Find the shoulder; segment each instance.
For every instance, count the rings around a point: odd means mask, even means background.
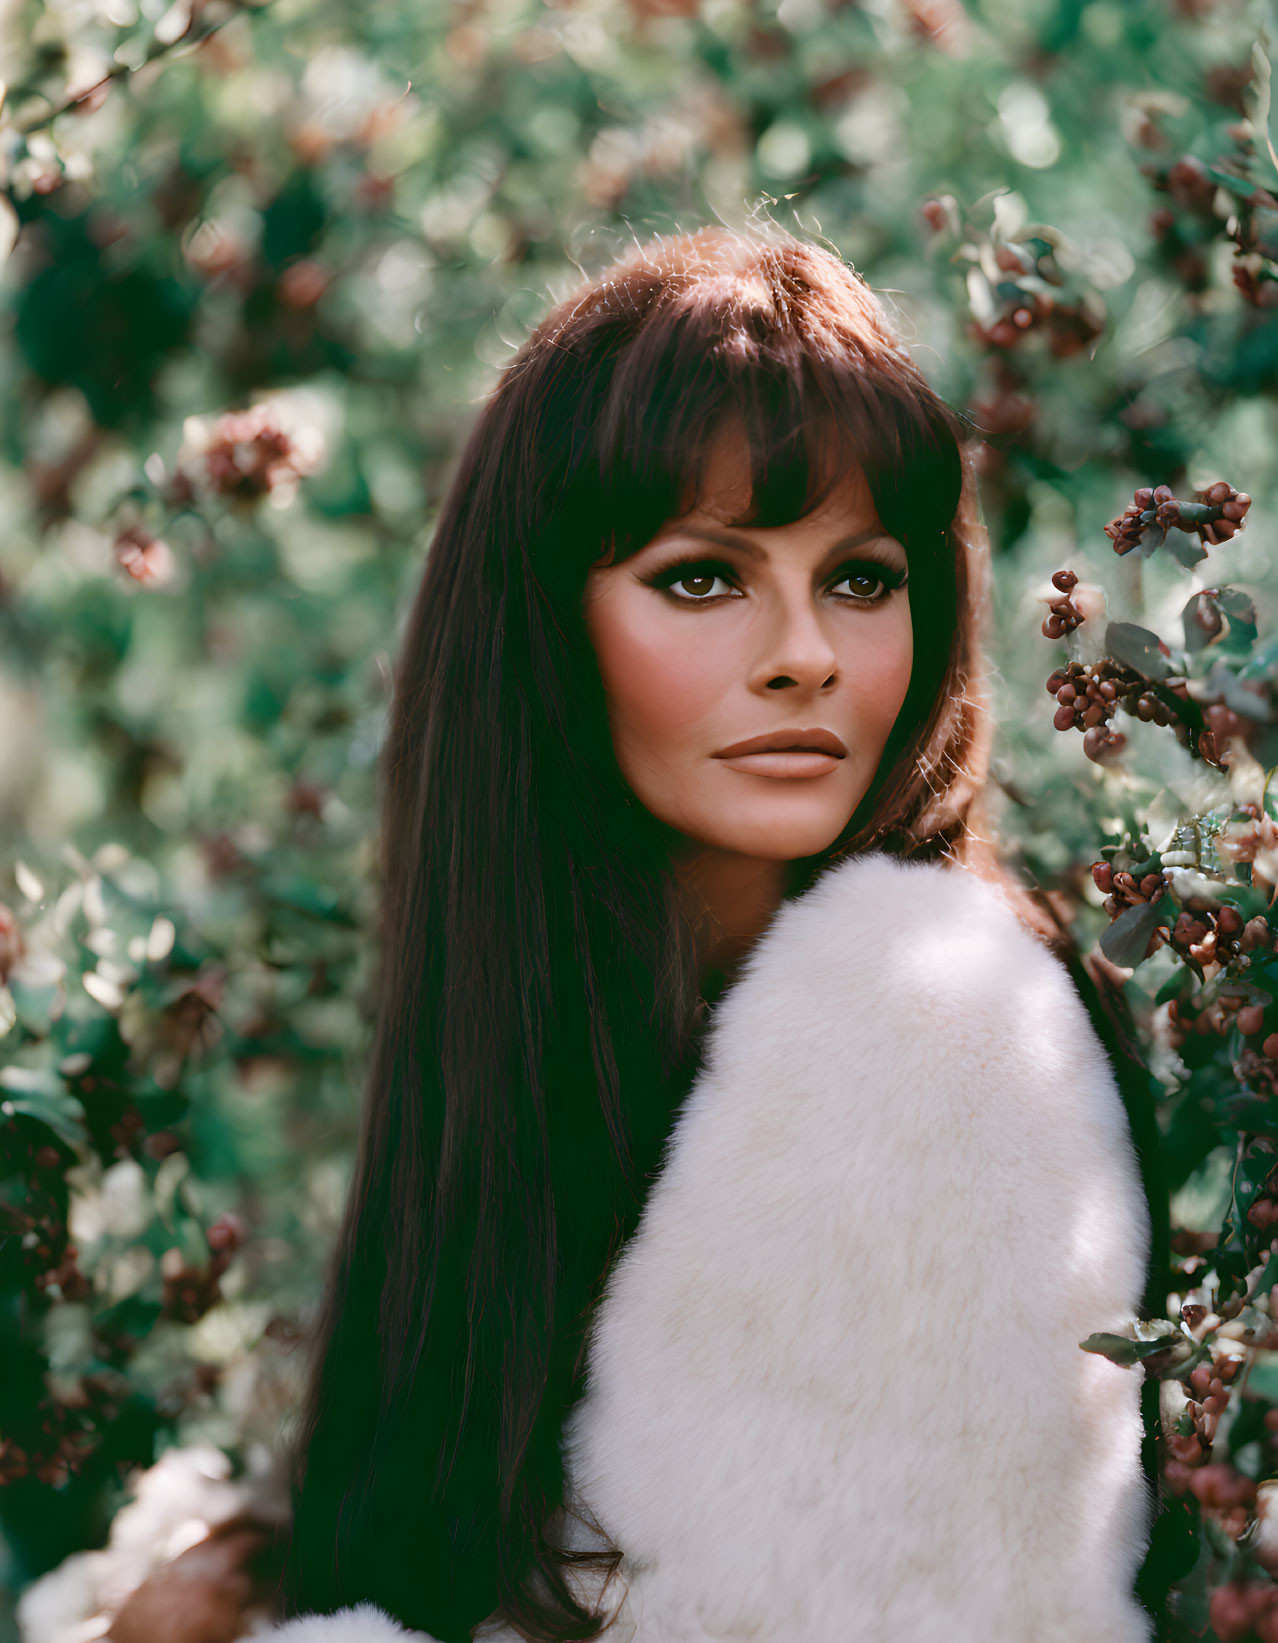
[[[840,1045],[901,1044],[920,1035],[975,1049],[979,1035],[1041,1040],[1068,1031],[1090,1052],[1086,1012],[1064,966],[1019,916],[999,885],[949,861],[915,861],[869,852],[838,863],[797,899],[783,906],[746,961],[738,979],[716,1008],[707,1050],[707,1066],[717,1069],[734,1060],[737,1045],[752,1058],[771,1043],[793,1048],[815,1031],[830,1051]]]
[[[830,1171],[832,1192],[859,1191],[868,1205],[908,1178],[945,1193],[963,1172],[992,1186],[1001,1171],[1004,1192],[1051,1190],[1063,1195],[1086,1174],[1121,1197],[1134,1226],[1142,1216],[1129,1127],[1113,1069],[1067,970],[994,884],[959,866],[869,854],[844,861],[778,913],[712,1015],[700,1074],[675,1122],[652,1199],[695,1217],[755,1198],[802,1203],[814,1178]]]

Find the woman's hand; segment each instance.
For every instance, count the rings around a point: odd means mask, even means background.
[[[157,1570],[128,1597],[106,1635],[107,1643],[230,1643],[246,1634],[249,1622],[244,1610],[269,1600],[273,1572],[263,1567],[275,1538],[272,1527],[255,1519],[240,1517],[213,1529],[208,1536]]]

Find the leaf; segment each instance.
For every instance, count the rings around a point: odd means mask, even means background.
[[[1011,190],[998,192],[993,198],[993,224],[996,235],[1007,240],[1015,239],[1025,227],[1028,219],[1028,210],[1025,198]]]
[[[351,925],[354,921],[349,909],[338,892],[301,874],[265,873],[260,882],[260,890],[264,899],[278,907],[286,907],[301,914],[344,925]]]
[[[1278,1352],[1257,1350],[1247,1378],[1247,1390],[1273,1403],[1278,1403]]]
[[[1278,171],[1278,158],[1270,135],[1269,124],[1271,101],[1271,67],[1269,58],[1259,41],[1253,43],[1251,55],[1256,108],[1254,124],[1263,132],[1268,153],[1276,171]]]
[[[1232,622],[1237,620],[1253,624],[1257,622],[1257,611],[1254,601],[1240,589],[1229,587],[1223,587],[1216,590],[1216,600]]]
[[[1223,630],[1223,621],[1219,605],[1211,590],[1204,590],[1195,594],[1188,600],[1181,613],[1186,650],[1193,653],[1203,650],[1218,640]]]
[[[1257,610],[1253,600],[1240,589],[1228,587],[1216,590],[1216,602],[1229,619],[1229,631],[1222,645],[1225,650],[1249,654],[1257,636],[1258,628]]]
[[[981,325],[987,327],[993,324],[998,314],[998,307],[989,281],[980,270],[974,268],[969,270],[967,277],[967,289],[970,308],[974,319]]]
[[[1150,937],[1158,924],[1173,922],[1165,918],[1161,910],[1164,898],[1156,902],[1142,903],[1128,908],[1100,935],[1099,945],[1104,956],[1116,965],[1134,968],[1144,961]]]
[[[1243,681],[1245,672],[1248,678],[1253,677],[1248,669],[1235,670],[1235,666],[1220,656],[1216,656],[1208,673],[1202,683],[1203,697],[1207,700],[1218,699],[1243,716],[1263,722],[1267,721],[1268,715],[1267,693],[1262,694]]]
[[[1269,191],[1263,187],[1218,165],[1207,165],[1206,170],[1211,179],[1228,193],[1241,200],[1255,200],[1259,196],[1259,202],[1263,203]]]
[[[1084,1341],[1079,1343],[1082,1350],[1107,1357],[1110,1361],[1125,1367],[1131,1366],[1168,1351],[1178,1336],[1163,1336],[1153,1340],[1141,1341],[1116,1334],[1101,1332],[1092,1334]]]
[[[1168,533],[1165,543],[1166,548],[1180,564],[1186,568],[1192,568],[1208,557],[1207,551],[1198,536],[1175,530]]]
[[[1239,670],[1239,677],[1251,679],[1266,679],[1278,672],[1278,634],[1268,639],[1257,647]]]
[[[1269,1096],[1250,1091],[1242,1091],[1236,1094],[1227,1095],[1221,1103],[1221,1116],[1232,1128],[1269,1136],[1278,1140],[1278,1106]],[[1277,1269],[1272,1282],[1278,1282]]]
[[[1278,1281],[1278,1253],[1271,1250],[1271,1254],[1255,1285],[1255,1293],[1262,1294],[1271,1289]]]
[[[1135,624],[1124,622],[1108,622],[1105,635],[1105,648],[1114,658],[1151,680],[1161,681],[1172,671],[1163,645],[1157,634]]]
[[[1253,1190],[1258,1188],[1273,1172],[1278,1161],[1272,1153],[1258,1149],[1249,1153],[1240,1163],[1240,1173],[1243,1179]]]
[[[61,1080],[52,1070],[27,1068],[12,1065],[0,1070],[0,1113],[25,1115],[43,1124],[72,1146],[78,1148],[86,1144],[88,1137],[81,1106],[66,1090]]]
[[[1184,966],[1178,966],[1160,987],[1154,997],[1154,1004],[1159,1005],[1166,1003],[1173,998],[1180,1002],[1188,998],[1193,990],[1193,976]]]

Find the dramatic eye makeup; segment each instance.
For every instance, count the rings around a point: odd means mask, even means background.
[[[664,593],[674,602],[685,606],[717,604],[724,599],[740,595],[740,571],[725,560],[702,556],[683,556],[656,567],[639,578],[644,584]],[[862,552],[856,557],[844,560],[826,580],[825,589],[837,599],[854,606],[872,607],[885,603],[892,593],[907,582],[907,572],[883,558]],[[834,591],[846,582],[853,591],[842,593]]]

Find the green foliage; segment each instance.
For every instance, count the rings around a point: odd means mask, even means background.
[[[312,1317],[349,1167],[376,981],[368,973],[377,896],[374,779],[399,625],[466,422],[544,307],[636,236],[761,214],[828,241],[894,304],[916,359],[981,434],[982,491],[998,570],[990,632],[1000,827],[1011,855],[1070,910],[1079,939],[1134,972],[1125,986],[1159,1083],[1178,1237],[1167,1319],[1118,1351],[1181,1383],[1230,1337],[1252,1355],[1220,1421],[1215,1455],[1260,1482],[1274,1470],[1269,1290],[1278,1274],[1255,1214],[1278,1138],[1271,1056],[1278,961],[1255,945],[1223,964],[1177,925],[1223,905],[1270,924],[1273,881],[1221,847],[1271,818],[1277,628],[1271,573],[1273,396],[1278,379],[1278,165],[1269,138],[1269,8],[1239,0],[768,0],[529,0],[338,7],[331,0],[17,1],[0,22],[9,85],[0,119],[0,231],[6,335],[0,426],[0,981],[0,1517],[12,1590],[104,1535],[131,1476],[169,1444],[209,1438],[240,1463],[275,1439],[298,1388],[295,1342]],[[1072,662],[1109,665],[1148,702],[1116,759],[1053,731],[1041,680],[1058,650],[1037,632],[1051,572],[1068,561],[1087,617],[1066,640]],[[1207,1617],[1207,1587],[1259,1571],[1205,1500],[1210,1533],[1183,1587],[1178,1636]],[[1183,498],[1179,529],[1137,507],[1136,552],[1115,554],[1101,532],[1139,486]],[[1222,539],[1203,493],[1222,480],[1254,497],[1250,531]],[[1089,865],[1161,883],[1109,922]],[[1149,1352],[1164,1323],[1188,1350]]]

